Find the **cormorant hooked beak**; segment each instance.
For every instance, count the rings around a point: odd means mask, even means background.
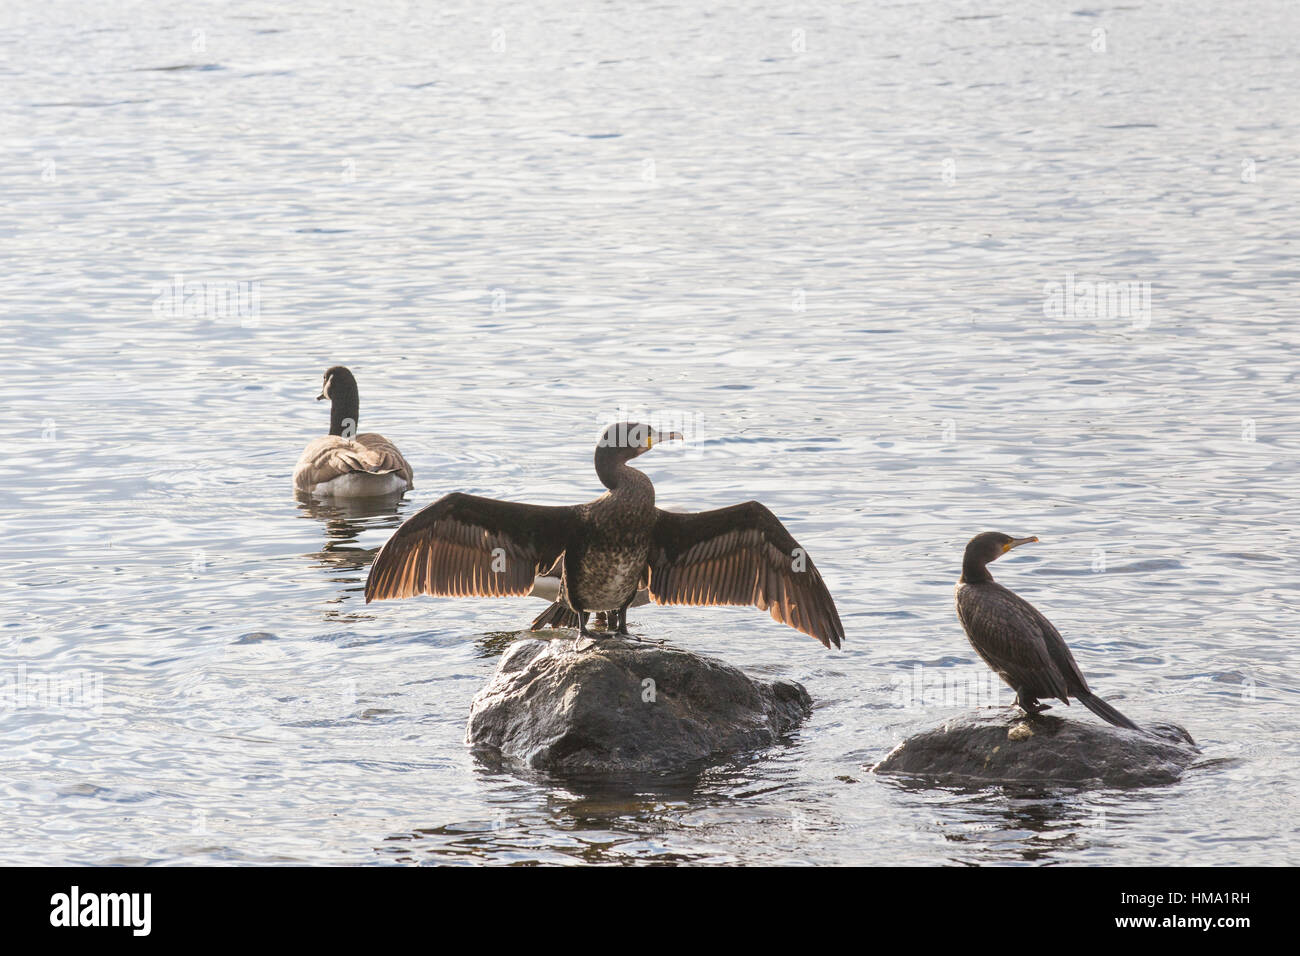
[[[650,431],[647,436],[647,443],[646,450],[652,448],[655,443],[674,440],[685,440],[684,436],[680,433],[675,431],[669,432],[658,432]]]
[[[1040,540],[1035,536],[1021,538],[1013,538],[1011,541],[1004,545],[1002,553],[1006,553],[1015,548],[1025,544],[1038,542]]]
[[[328,397],[323,392],[317,396],[316,399],[317,401],[324,400]]]

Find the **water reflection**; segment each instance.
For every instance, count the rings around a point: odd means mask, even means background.
[[[476,641],[476,655],[481,658],[495,658],[500,656],[514,643],[519,640],[542,636],[530,631],[526,627],[520,630],[500,631],[489,632],[480,636]]]
[[[524,781],[538,785],[546,795],[551,814],[559,813],[575,818],[632,814],[645,807],[647,801],[689,801],[695,796],[711,764],[704,759],[688,766],[661,773],[562,773],[531,770],[491,752],[475,751],[478,773],[494,780],[508,774]]]
[[[1048,863],[1064,850],[1078,850],[1092,828],[1105,828],[1104,813],[1063,795],[1055,796],[1041,792],[1035,796],[1028,790],[1003,802],[1003,794],[964,804],[962,818],[943,828],[944,839],[953,843],[969,845],[978,852],[971,858],[957,857],[961,862],[981,862],[986,853],[1003,857],[1010,848],[1014,856],[1028,863]]]
[[[1280,3],[1248,19],[1205,4],[1191,33],[1164,4],[1111,10],[1128,36],[1181,38],[1147,46],[1137,71],[1108,69],[1067,20],[1002,19],[995,38],[899,4],[841,4],[806,55],[770,60],[782,5],[759,1],[706,20],[656,10],[555,31],[524,9],[505,58],[485,50],[472,3],[440,3],[437,84],[423,32],[380,19],[361,35],[348,5],[322,0],[302,30],[289,9],[255,26],[229,21],[238,56],[213,70],[166,31],[134,31],[125,12],[71,0],[69,14],[137,38],[136,44],[67,44],[64,17],[22,16],[6,53],[7,106],[30,137],[30,162],[0,164],[6,210],[27,241],[9,244],[0,278],[14,353],[0,386],[18,444],[5,461],[6,653],[33,676],[104,675],[103,713],[10,707],[0,728],[8,763],[0,810],[4,862],[369,862],[382,845],[421,859],[531,861],[703,859],[744,864],[996,861],[1287,863],[1294,857],[1297,744],[1294,655],[1296,502],[1294,255],[1289,245],[1300,179],[1237,167],[1249,156],[1287,156],[1298,131],[1288,85],[1260,71],[1297,62]],[[613,794],[479,773],[464,746],[466,713],[504,650],[546,603],[429,598],[365,608],[361,588],[374,549],[438,487],[514,501],[577,502],[599,494],[585,438],[638,410],[692,417],[700,454],[647,464],[665,509],[704,510],[756,497],[812,549],[850,632],[843,651],[825,654],[752,611],[648,607],[631,621],[674,645],[805,684],[819,705],[796,746],[736,774],[711,770],[683,792]],[[1058,543],[1016,577],[1117,700],[1185,724],[1213,757],[1173,788],[1036,795],[896,790],[857,769],[891,750],[904,726],[886,679],[900,661],[942,667],[971,655],[950,603],[965,540],[991,525],[1021,527]],[[302,382],[337,360],[370,368],[363,417],[393,439],[424,478],[409,501],[292,502],[288,472],[303,439],[323,429]],[[1094,307],[1048,317],[1043,288],[1070,280],[1152,284],[1148,327]],[[148,799],[128,816],[100,791],[53,791],[58,780],[127,781]],[[193,807],[219,835],[234,806],[246,812],[219,838],[194,839]],[[233,315],[249,282],[264,284],[259,315]],[[174,303],[176,277],[206,294]],[[1173,131],[1177,149],[1152,150],[1152,133]],[[237,149],[213,148],[228,130],[247,130]],[[661,99],[668,76],[673,108],[630,110]],[[277,636],[233,645],[242,630]],[[1096,805],[1111,830],[1087,827]]]
[[[476,754],[478,779],[490,792],[485,804],[491,817],[461,820],[389,835],[375,852],[400,862],[443,862],[460,857],[469,862],[539,863],[578,862],[601,864],[640,862],[654,864],[691,863],[718,856],[716,850],[693,850],[681,843],[692,834],[691,816],[702,811],[751,816],[742,799],[762,776],[773,772],[769,751],[736,757],[724,766],[709,766],[707,760],[669,773],[563,774],[533,771],[485,754]]]
[[[343,609],[350,600],[363,601],[365,570],[369,568],[380,546],[362,547],[358,540],[364,531],[378,529],[394,530],[401,522],[402,494],[370,498],[317,499],[307,494],[297,493],[299,516],[322,522],[326,540],[321,550],[304,554],[314,566],[330,573],[330,580],[343,586],[336,595],[326,600],[326,604],[337,606],[326,610],[325,619],[346,623],[353,623],[371,619],[372,615],[354,613]]]
[[[322,522],[325,529],[325,543],[322,550],[303,555],[313,561],[315,566],[329,570],[346,571],[358,571],[369,566],[379,548],[362,548],[356,543],[363,531],[375,528],[395,529],[402,521],[399,511],[402,500],[401,494],[386,497],[347,499],[317,499],[301,493],[297,496],[299,509],[303,515]]]

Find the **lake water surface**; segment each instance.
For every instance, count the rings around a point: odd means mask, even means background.
[[[0,402],[10,435],[1,463],[0,863],[551,863],[1282,864],[1296,860],[1300,437],[1297,413],[1300,7],[1290,0],[1085,7],[1075,3],[642,4],[629,2],[310,4],[272,13],[255,2],[101,4],[75,0],[0,10]],[[641,635],[807,686],[817,708],[782,745],[683,778],[590,785],[514,775],[479,764],[462,745],[470,701],[539,601],[420,599],[364,605],[367,563],[404,517],[450,490],[551,504],[595,497],[592,443],[604,423],[644,415],[685,422],[693,440],[641,458],[665,508],[700,510],[759,498],[809,550],[837,599],[849,640],[835,653],[749,609],[638,608],[629,618]],[[1138,790],[909,790],[865,770],[907,736],[971,709],[960,690],[986,684],[951,606],[964,541],[984,529],[1042,538],[993,569],[1057,623],[1096,690],[1137,721],[1177,721],[1202,744],[1205,758],[1176,785]],[[417,487],[398,507],[341,511],[298,504],[289,477],[304,443],[328,428],[319,377],[337,362],[358,374],[364,428],[384,432],[413,462]]]

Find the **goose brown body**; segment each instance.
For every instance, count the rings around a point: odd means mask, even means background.
[[[309,443],[295,468],[294,484],[296,491],[346,497],[366,497],[400,492],[413,488],[413,476],[411,468],[393,443],[380,434],[366,433],[349,440],[339,436],[324,436]]]

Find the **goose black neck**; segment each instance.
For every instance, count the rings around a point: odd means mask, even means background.
[[[984,584],[993,582],[993,578],[987,567],[987,562],[975,555],[967,554],[964,557],[960,582],[968,584]]]
[[[359,412],[359,397],[355,390],[346,390],[332,394],[331,400],[331,410],[330,435],[337,436],[355,437],[358,430]]]

